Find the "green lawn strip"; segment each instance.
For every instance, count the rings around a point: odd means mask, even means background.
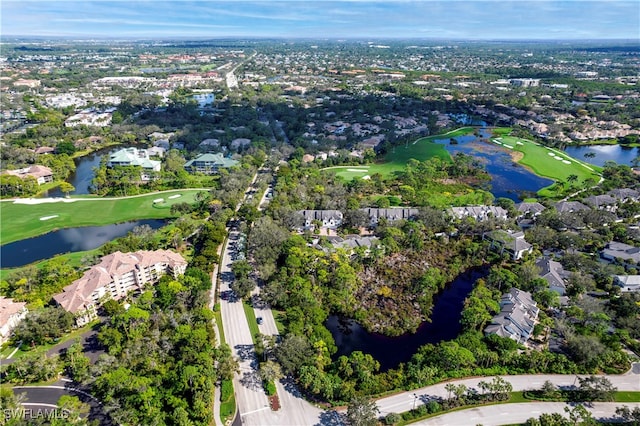
[[[170,210],[171,205],[184,202],[192,203],[197,193],[207,189],[179,190],[166,192],[147,194],[143,196],[118,199],[99,199],[84,201],[47,203],[39,204],[18,204],[8,201],[0,203],[0,241],[4,244],[23,239],[40,235],[56,229],[85,226],[94,226],[105,225],[140,219],[160,219],[172,217]],[[178,194],[182,196],[172,199],[168,197]],[[153,203],[157,199],[163,199],[163,203]],[[40,218],[54,216],[47,220],[40,220]]]
[[[20,348],[12,358],[12,359],[16,359],[30,354],[40,354],[46,352],[55,346],[80,337],[81,334],[91,330],[95,326],[101,322],[97,320],[71,332],[63,336],[56,342],[49,344],[41,345],[29,350],[23,350],[22,347],[28,347],[25,342]],[[1,352],[4,356],[5,351]]]
[[[485,406],[503,404],[522,403],[537,402],[537,400],[526,398],[523,391],[517,391],[510,394],[509,400],[505,401],[499,401],[489,402],[481,404],[467,405],[459,407],[449,410],[445,410],[435,413],[428,414],[405,421],[400,421],[397,425],[402,425],[414,423],[426,419],[443,415],[452,412],[475,408]],[[630,391],[622,391],[620,392],[616,392],[614,396],[614,402],[640,402],[640,392]],[[568,402],[563,400],[559,399],[554,402]]]
[[[252,338],[254,345],[256,344],[256,335],[260,334],[254,310],[250,303],[246,301],[243,301],[243,306],[250,330]]]
[[[226,395],[221,392],[220,410],[220,414],[221,420],[223,424],[227,424],[227,422],[233,419],[235,414],[236,408],[236,404],[232,381],[230,380],[223,380],[222,383],[221,388],[225,388],[225,393],[229,393],[229,395]],[[228,390],[229,385],[231,388],[229,392]],[[222,400],[223,397],[226,400]]]
[[[224,332],[222,324],[222,315],[220,310],[218,308],[217,312],[214,308],[214,315],[216,326],[217,327],[219,332],[220,340],[219,344],[226,343],[225,335]]]
[[[272,309],[272,311],[278,332],[280,335],[284,335],[286,330],[286,328],[284,324],[285,320],[285,312],[283,311]]]
[[[86,251],[82,251],[70,253],[67,253],[55,256],[54,258],[63,258],[67,260],[69,264],[73,267],[78,268],[84,265],[82,261],[85,257],[89,256],[98,255],[101,249],[97,248],[97,249]],[[41,269],[45,264],[52,259],[47,259],[35,263],[15,268],[0,269],[0,280],[6,279],[8,275],[21,270],[25,268],[34,266],[38,269]]]

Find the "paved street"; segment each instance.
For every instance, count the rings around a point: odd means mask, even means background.
[[[381,415],[384,416],[392,412],[401,413],[413,409],[415,403],[424,403],[433,398],[445,398],[449,395],[445,388],[446,382],[435,385],[411,391],[380,399],[377,403]],[[566,387],[577,385],[577,376],[573,375],[518,375],[514,376],[500,376],[512,384],[514,391],[540,388],[545,381],[549,380],[557,386]],[[638,364],[634,364],[632,371],[622,375],[612,375],[606,376],[618,390],[640,391],[640,369]],[[469,388],[477,388],[478,382],[483,381],[491,381],[492,377],[453,380],[454,384],[463,384]]]
[[[495,426],[524,423],[528,418],[537,417],[544,413],[561,413],[564,417],[568,417],[564,411],[568,404],[548,402],[546,403],[524,403],[497,405],[462,410],[414,423],[414,425],[429,426],[468,426],[481,424],[485,426]],[[616,406],[626,405],[633,409],[633,407],[640,407],[640,403],[593,403],[593,407],[586,407],[593,415],[596,420],[614,419]]]

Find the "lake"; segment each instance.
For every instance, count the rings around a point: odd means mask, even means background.
[[[514,163],[508,151],[494,144],[481,140],[490,138],[491,134],[485,129],[480,129],[480,138],[472,135],[454,137],[456,144],[451,144],[451,138],[439,139],[433,141],[444,146],[451,156],[455,156],[459,152],[472,156],[483,164],[490,177],[491,193],[497,198],[503,197],[511,199],[516,202],[534,194],[541,189],[552,184],[553,180],[538,176],[521,165]]]
[[[640,148],[631,148],[620,145],[590,145],[588,146],[569,146],[565,148],[565,152],[575,158],[598,166],[604,166],[606,161],[613,161],[619,164],[626,165],[632,165],[632,161],[637,157],[640,156]],[[588,155],[593,154],[593,157],[589,156],[584,157],[586,153]]]
[[[102,226],[78,227],[58,230],[40,236],[22,240],[0,246],[0,268],[12,268],[26,265],[40,260],[47,259],[59,254],[90,250],[97,248],[114,239],[125,235],[137,226],[148,225],[153,229],[157,229],[165,225],[166,221],[157,219],[149,219]]]
[[[381,371],[386,371],[410,360],[420,346],[431,343],[454,339],[459,334],[461,327],[459,322],[465,299],[471,291],[476,280],[489,274],[485,267],[464,272],[454,279],[436,299],[430,322],[423,323],[414,334],[407,334],[395,337],[390,337],[377,333],[370,333],[355,321],[341,318],[337,316],[330,316],[325,324],[332,334],[338,349],[335,358],[357,351],[370,354],[381,363]]]
[[[100,166],[101,158],[121,149],[125,146],[119,146],[117,147],[110,147],[101,149],[84,156],[74,159],[76,166],[76,170],[68,177],[67,182],[71,183],[76,189],[68,194],[73,195],[90,194],[91,181],[94,179],[94,169]],[[57,187],[43,194],[44,197],[63,197],[67,194],[62,193]]]

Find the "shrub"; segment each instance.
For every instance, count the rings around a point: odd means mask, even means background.
[[[396,413],[390,413],[385,417],[383,421],[385,425],[394,425],[398,423],[402,420],[402,416],[400,414]]]
[[[271,396],[276,394],[276,387],[274,382],[273,381],[269,381],[265,383],[265,389],[268,396]]]

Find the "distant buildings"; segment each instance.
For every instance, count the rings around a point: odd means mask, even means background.
[[[220,153],[215,154],[209,153],[202,154],[184,164],[184,169],[191,173],[200,173],[210,175],[218,172],[222,168],[229,168],[237,165],[238,161],[226,158]]]
[[[519,343],[526,343],[533,334],[534,327],[537,321],[539,310],[536,303],[532,298],[531,294],[513,287],[509,292],[503,295],[500,301],[500,306],[501,310],[492,320],[490,325],[485,328],[484,334],[493,334],[512,339]]]
[[[524,78],[517,78],[515,79],[510,79],[509,82],[512,85],[518,87],[538,87],[540,83],[540,79]]]
[[[13,331],[22,319],[23,320],[28,312],[25,302],[14,302],[13,299],[0,296],[0,345],[6,342],[11,336]]]
[[[463,219],[469,217],[479,221],[485,220],[490,218],[503,219],[507,219],[507,211],[501,207],[495,206],[480,205],[480,206],[453,207],[448,211],[452,216],[458,219]]]
[[[369,227],[376,227],[381,219],[384,219],[390,223],[396,222],[400,220],[408,220],[414,218],[418,215],[419,211],[417,208],[402,208],[399,207],[395,208],[370,208],[360,209],[366,212],[369,217]]]
[[[103,257],[100,263],[90,268],[82,277],[64,288],[62,292],[53,297],[54,301],[65,310],[74,314],[76,318],[76,325],[81,326],[97,318],[97,309],[104,301],[109,299],[120,300],[132,291],[141,290],[148,284],[156,284],[162,276],[169,273],[176,277],[185,273],[187,263],[181,255],[167,250],[158,250],[156,251],[140,251],[129,253],[116,252]]]
[[[86,111],[73,115],[66,119],[64,123],[65,127],[74,127],[82,125],[88,126],[101,127],[105,127],[111,125],[112,119],[112,112],[104,112]]]
[[[21,169],[11,170],[6,171],[6,175],[7,174],[19,177],[22,179],[29,177],[31,177],[35,179],[39,185],[53,181],[53,175],[52,170],[48,167],[40,165],[34,165],[29,167]]]

